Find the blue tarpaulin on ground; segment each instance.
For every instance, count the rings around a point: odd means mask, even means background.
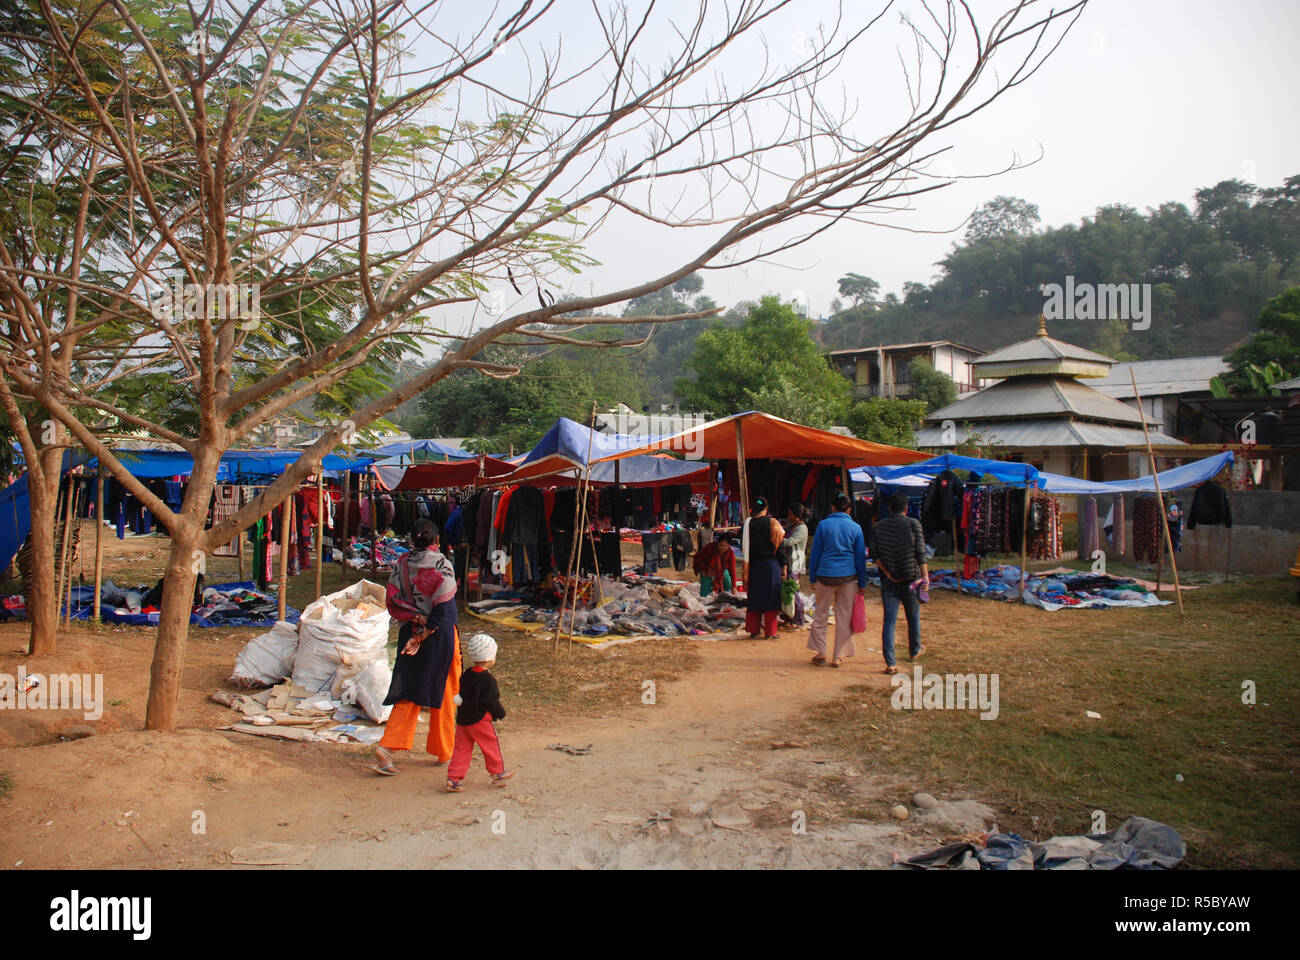
[[[222,627],[272,627],[278,619],[273,611],[269,616],[225,616],[220,619],[208,619],[196,613],[191,614],[190,623],[195,626],[207,628]],[[141,613],[120,612],[109,605],[101,605],[101,618],[107,622],[141,626],[158,625],[159,612]],[[72,587],[72,619],[87,620],[91,618],[93,610],[93,586]],[[212,591],[227,593],[243,590],[261,592],[253,581],[240,581],[208,585],[205,589],[205,597]],[[295,624],[302,614],[296,608],[286,607],[286,620]]]

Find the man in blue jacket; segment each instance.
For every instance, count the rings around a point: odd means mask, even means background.
[[[866,547],[861,527],[850,517],[851,500],[843,491],[834,497],[834,512],[817,525],[808,564],[809,577],[814,587],[816,610],[807,648],[814,651],[813,664],[819,666],[826,664],[826,631],[831,608],[835,609],[836,631],[834,654],[830,662],[831,667],[841,667],[844,658],[855,655],[851,626],[855,591],[864,595],[866,583]]]

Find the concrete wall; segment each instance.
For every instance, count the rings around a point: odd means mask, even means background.
[[[1231,572],[1245,574],[1285,575],[1296,561],[1300,540],[1300,491],[1230,491],[1233,518]],[[1176,556],[1179,569],[1223,573],[1227,558],[1228,530],[1221,526],[1198,526],[1193,530],[1184,529],[1181,552]],[[1133,562],[1131,526],[1133,501],[1138,494],[1125,494],[1125,510],[1127,526],[1125,561]],[[1189,511],[1196,488],[1177,491],[1185,509]],[[1103,522],[1111,497],[1098,497],[1099,522]],[[1108,556],[1114,559],[1117,555],[1108,549]],[[1068,504],[1062,503],[1063,513]]]

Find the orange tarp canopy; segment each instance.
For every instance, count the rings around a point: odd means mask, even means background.
[[[606,462],[633,455],[669,451],[680,454],[688,459],[711,460],[733,460],[737,458],[737,430],[742,432],[745,458],[840,464],[850,467],[900,465],[930,459],[931,455],[914,450],[866,441],[800,425],[766,413],[751,411],[709,422],[674,435],[663,437],[644,446],[610,455],[594,462]]]

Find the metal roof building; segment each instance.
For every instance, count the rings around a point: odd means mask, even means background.
[[[918,447],[944,450],[977,434],[988,448],[1052,472],[1096,480],[1128,477],[1142,471],[1131,449],[1145,444],[1144,416],[1136,407],[1079,379],[1101,383],[1112,379],[1116,361],[1090,350],[1049,337],[1042,317],[1036,336],[985,355],[970,364],[979,378],[1001,380],[930,414],[918,435]],[[1181,442],[1163,433],[1163,421],[1147,414],[1145,420],[1153,442],[1164,447],[1179,446]]]

